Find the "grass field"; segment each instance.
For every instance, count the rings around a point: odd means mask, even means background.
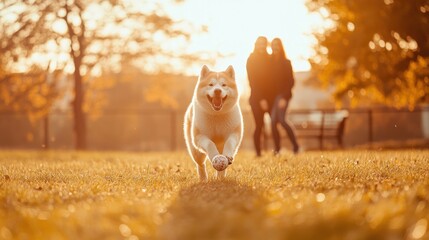
[[[261,158],[254,158],[251,152],[241,152],[229,169],[227,180],[220,181],[213,179],[214,171],[209,167],[210,182],[199,184],[194,166],[186,153],[125,153],[0,151],[0,239],[393,239],[429,239],[429,150],[389,151],[382,152],[358,150],[353,151],[309,152],[296,156],[286,153],[276,158],[268,154]]]

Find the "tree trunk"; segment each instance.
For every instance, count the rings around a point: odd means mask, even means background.
[[[83,110],[84,96],[84,92],[82,80],[82,77],[80,73],[80,64],[75,63],[79,61],[75,61],[74,82],[74,89],[75,97],[73,103],[74,126],[74,130],[75,150],[85,150],[87,146],[86,137],[86,121],[85,114]]]
[[[85,114],[83,108],[85,93],[83,85],[82,76],[80,70],[85,50],[85,26],[84,22],[82,18],[82,9],[80,5],[76,3],[74,6],[81,20],[80,26],[80,30],[76,32],[75,28],[68,17],[68,16],[71,11],[69,4],[68,6],[65,0],[64,7],[66,13],[64,17],[63,17],[66,24],[67,24],[68,34],[70,41],[70,54],[72,58],[74,66],[74,95],[73,106],[74,128],[74,132],[75,150],[84,150],[87,148],[86,135],[86,121]],[[76,48],[73,46],[75,45],[79,46]]]

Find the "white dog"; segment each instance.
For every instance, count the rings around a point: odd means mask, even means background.
[[[227,174],[225,168],[232,163],[242,139],[243,131],[243,121],[241,111],[238,102],[239,96],[235,79],[235,75],[233,67],[229,66],[225,72],[216,72],[210,71],[208,67],[204,65],[201,71],[194,93],[191,103],[186,112],[184,122],[184,130],[186,145],[191,156],[197,166],[197,171],[201,181],[207,180],[207,175],[205,163],[207,157],[217,170],[217,177],[223,177]],[[225,166],[220,168],[215,163],[219,163],[219,159],[225,162]]]

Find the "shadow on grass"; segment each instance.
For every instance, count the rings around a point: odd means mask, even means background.
[[[394,239],[403,237],[405,233],[404,229],[390,230],[387,225],[389,221],[372,228],[365,220],[366,208],[356,209],[349,209],[333,215],[325,215],[320,212],[329,211],[330,206],[325,206],[323,211],[318,205],[309,206],[304,210],[290,210],[273,213],[269,208],[273,205],[261,193],[251,187],[233,180],[213,181],[206,183],[198,183],[181,190],[177,198],[170,206],[158,231],[158,239]]]
[[[171,204],[165,217],[164,223],[159,230],[159,237],[162,239],[264,239],[264,233],[266,229],[263,225],[266,221],[267,217],[265,212],[265,208],[267,201],[257,192],[249,186],[244,185],[233,180],[225,180],[223,181],[212,181],[205,183],[198,183],[180,191],[177,199]],[[258,228],[257,232],[254,228]]]

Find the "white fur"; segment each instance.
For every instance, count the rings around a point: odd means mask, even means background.
[[[235,80],[235,75],[232,66],[229,66],[227,70],[223,72],[212,72],[204,65],[197,83],[192,101],[187,110],[185,116],[184,127],[185,139],[188,150],[193,160],[197,166],[197,170],[200,180],[207,181],[207,175],[205,163],[206,157],[211,161],[216,155],[221,154],[231,159],[233,159],[237,152],[242,139],[243,129],[243,121],[241,111],[238,102],[239,96]],[[210,101],[209,97],[214,98],[216,89],[221,91],[220,96],[226,98],[220,110],[215,110]],[[226,174],[226,170],[216,172],[218,177],[224,177]]]

